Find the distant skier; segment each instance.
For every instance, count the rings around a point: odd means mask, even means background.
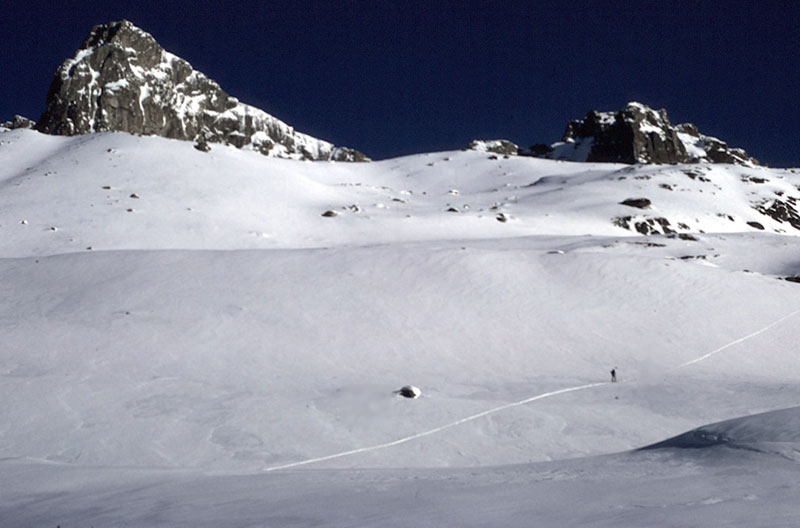
[[[616,376],[616,368],[614,368],[610,371],[611,377],[611,382],[614,383],[617,381]]]

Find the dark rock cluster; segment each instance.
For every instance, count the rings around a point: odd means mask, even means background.
[[[624,200],[619,204],[624,205],[631,207],[643,209],[649,208],[651,205],[651,201],[646,198],[629,198]]]
[[[504,139],[497,140],[473,140],[467,147],[467,149],[487,152],[496,154],[507,155],[517,155],[519,150],[518,146],[512,142]]]
[[[19,115],[15,115],[12,120],[4,122],[0,125],[0,127],[11,129],[31,129],[35,127],[36,123],[29,119]]]
[[[637,222],[632,216],[612,218],[612,223],[619,227],[630,230],[634,230],[644,235],[659,234],[672,234],[676,233],[668,219],[662,217],[652,218],[644,218]]]
[[[693,124],[672,125],[665,110],[656,111],[640,103],[632,102],[619,112],[589,112],[584,119],[570,121],[561,141],[550,145],[539,144],[531,147],[528,153],[535,156],[572,161],[669,164],[684,163],[729,163],[757,165],[757,160],[749,157],[744,150],[729,148],[725,142],[701,134]]]
[[[242,103],[222,90],[218,84],[193,68],[188,62],[165,51],[150,34],[124,20],[94,27],[74,57],[63,62],[56,72],[47,97],[46,108],[35,128],[47,134],[73,135],[104,131],[121,131],[138,134],[154,135],[203,143],[224,143],[240,148],[248,146],[266,154],[299,159],[361,161],[368,159],[361,152],[346,148],[338,148],[327,142],[296,132],[293,128],[263,111]]]
[[[800,230],[800,214],[797,209],[798,201],[795,197],[788,196],[785,201],[778,199],[773,200],[769,207],[764,204],[760,204],[755,207],[756,210],[780,223],[786,222],[794,228]]]

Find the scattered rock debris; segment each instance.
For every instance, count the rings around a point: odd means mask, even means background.
[[[750,182],[758,184],[762,184],[767,183],[768,179],[752,176],[742,175],[741,177],[741,181],[744,182]]]
[[[697,179],[702,182],[709,182],[711,180],[701,175],[704,173],[699,169],[692,169],[690,170],[682,171],[693,180]]]
[[[796,229],[800,230],[800,214],[795,207],[797,204],[797,199],[791,196],[787,196],[785,202],[776,198],[768,208],[765,202],[754,207],[759,212],[775,220],[780,223],[786,222]]]
[[[647,218],[637,222],[633,222],[633,217],[629,216],[617,217],[611,219],[613,225],[626,229],[631,230],[633,225],[634,230],[644,235],[657,234],[672,234],[676,232],[671,226],[670,222],[665,218],[661,217],[655,218]]]

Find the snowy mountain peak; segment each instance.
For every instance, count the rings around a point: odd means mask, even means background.
[[[551,145],[536,145],[531,149],[536,156],[572,161],[669,164],[682,163],[728,163],[752,166],[758,165],[758,161],[748,156],[743,149],[729,148],[726,143],[718,139],[700,134],[695,126],[689,123],[673,126],[670,122],[665,109],[656,110],[637,102],[629,102],[626,107],[618,112],[606,112],[590,111],[583,120],[573,120],[569,122],[562,140]]]
[[[255,149],[266,155],[298,159],[356,161],[369,160],[362,153],[302,134],[278,119],[229,95],[215,82],[202,73],[194,70],[188,62],[164,50],[151,35],[126,20],[95,26],[74,56],[64,61],[56,72],[47,97],[47,106],[36,127],[41,132],[60,135],[75,135],[104,131],[120,131],[207,143],[220,143]]]

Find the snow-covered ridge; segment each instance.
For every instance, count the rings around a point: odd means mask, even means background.
[[[193,68],[188,62],[164,50],[150,34],[125,20],[95,27],[72,58],[65,61],[58,69],[48,95],[47,108],[37,124],[37,129],[50,134],[71,135],[105,131],[120,131],[209,143],[222,143],[255,150],[270,156],[298,159],[358,161],[367,160],[361,153],[297,132],[293,127],[257,108],[242,103],[222,90],[218,84]]]
[[[591,163],[570,163],[500,153],[512,143],[478,141],[471,150],[416,155],[365,164],[292,163],[225,146],[203,154],[187,142],[109,132],[73,137],[57,137],[23,129],[0,133],[0,253],[6,256],[23,256],[105,249],[230,249],[316,247],[445,239],[455,233],[471,239],[541,235],[572,236],[590,234],[601,236],[651,235],[692,236],[705,233],[762,232],[789,235],[800,234],[800,175],[797,171],[727,165],[630,165]]]

